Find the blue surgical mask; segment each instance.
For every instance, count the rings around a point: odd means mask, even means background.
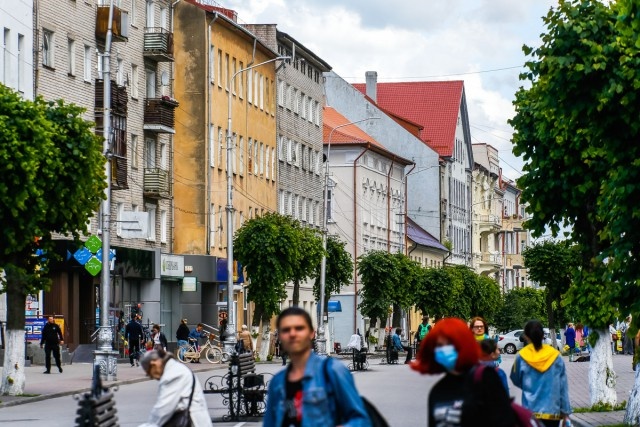
[[[435,348],[435,361],[448,371],[453,371],[455,367],[458,357],[458,353],[453,345],[446,345],[439,347]]]

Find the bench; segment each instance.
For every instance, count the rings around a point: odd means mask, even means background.
[[[79,406],[76,413],[75,425],[78,427],[115,427],[119,426],[114,396],[112,391],[102,386],[102,382],[100,378],[100,367],[96,365],[94,371],[91,391],[83,394],[82,397],[74,396],[79,402]]]
[[[217,375],[209,377],[205,382],[203,393],[208,394],[220,394],[223,398],[223,402],[229,409],[229,414],[223,419],[236,421],[242,416],[249,416],[253,417],[262,416],[266,408],[266,397],[268,385],[264,377],[271,374],[256,374],[255,358],[252,353],[234,354],[229,363],[229,372],[222,376]]]

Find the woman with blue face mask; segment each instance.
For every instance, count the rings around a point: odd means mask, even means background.
[[[415,360],[411,365],[412,368],[424,374],[446,373],[432,388],[428,401],[428,425],[432,427],[453,427],[480,426],[505,427],[515,425],[516,419],[510,405],[510,399],[504,388],[498,375],[494,369],[484,369],[479,382],[473,379],[473,370],[479,364],[480,348],[466,322],[456,318],[446,318],[437,322],[422,342]]]

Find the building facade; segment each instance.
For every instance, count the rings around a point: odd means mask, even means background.
[[[202,283],[203,312],[200,317],[208,324],[218,326],[218,312],[226,310],[227,292],[226,262],[227,258],[227,206],[228,190],[227,168],[232,171],[232,232],[240,227],[244,221],[277,210],[276,105],[276,69],[280,64],[273,60],[279,55],[259,38],[237,22],[236,12],[193,0],[186,0],[176,4],[175,17],[176,61],[182,69],[175,82],[176,97],[184,99],[176,115],[174,217],[175,231],[174,250],[189,259],[193,255],[211,258],[207,268],[217,265],[219,273],[212,280]],[[234,278],[235,326],[250,322],[250,315],[240,280],[241,274]],[[231,148],[231,164],[227,164],[227,152]],[[227,137],[229,120],[231,120],[231,138]]]
[[[171,300],[171,294],[162,290],[175,287],[175,282],[162,280],[163,255],[172,253],[172,136],[174,132],[174,111],[178,104],[173,97],[172,83],[174,79],[171,8],[171,1],[123,0],[115,3],[112,26],[113,43],[109,54],[111,90],[110,94],[111,160],[111,246],[116,252],[116,259],[111,265],[110,317],[115,324],[122,313],[126,317],[139,303],[145,319],[172,327],[170,312],[176,311],[179,301]],[[103,135],[105,98],[103,79],[105,43],[107,33],[110,1],[102,0],[94,2],[40,2],[35,11],[34,57],[35,93],[49,100],[62,99],[86,108],[85,119],[96,123],[96,133]],[[64,261],[53,263],[51,270],[52,288],[44,296],[43,313],[65,316],[65,340],[71,346],[92,342],[90,335],[99,319],[100,295],[99,276],[92,276],[74,256],[79,247],[59,236],[58,249],[64,257]],[[103,225],[99,211],[91,221],[86,238],[101,236]]]
[[[357,257],[371,250],[398,252],[404,248],[404,228],[402,224],[406,207],[406,192],[405,179],[407,167],[413,166],[412,162],[394,154],[364,131],[367,127],[367,122],[356,125],[332,107],[324,107],[324,128],[325,150],[329,163],[329,205],[327,211],[328,231],[346,242],[345,250],[351,254],[354,261],[353,281],[331,299],[341,302],[342,312],[333,313],[333,329],[329,324],[329,334],[331,341],[345,343],[358,329],[362,332],[369,329],[368,320],[363,318],[358,309],[360,284],[357,272]]]
[[[278,191],[278,210],[280,214],[292,216],[306,226],[322,229],[324,176],[322,165],[323,139],[324,73],[330,71],[332,67],[290,35],[278,30],[275,24],[265,25],[245,25],[245,27],[260,37],[266,44],[280,55],[290,57],[277,72],[277,112],[276,116],[278,169],[277,183]],[[313,292],[313,281],[309,280],[300,284],[299,306],[307,310],[316,318],[317,306]],[[287,297],[283,304],[290,307],[293,303],[293,285],[287,284]]]
[[[0,36],[1,43],[0,47],[0,83],[18,92],[26,99],[34,99],[33,60],[34,43],[33,16],[33,0],[28,0],[19,2],[3,2],[0,6],[0,28],[2,32]]]

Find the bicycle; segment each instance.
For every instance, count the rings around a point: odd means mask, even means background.
[[[209,363],[215,364],[223,362],[227,362],[230,358],[230,354],[224,351],[212,343],[212,339],[214,342],[213,334],[208,334],[206,343],[198,348],[196,345],[197,344],[195,339],[189,339],[190,343],[179,347],[177,353],[178,359],[183,363],[190,363],[188,362],[199,360],[203,353]]]

